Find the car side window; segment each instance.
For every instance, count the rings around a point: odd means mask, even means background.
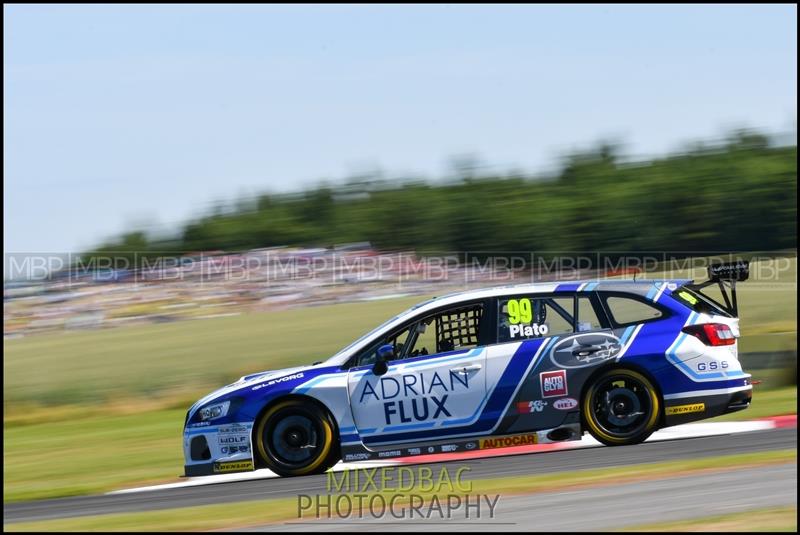
[[[437,331],[435,317],[425,319],[421,320],[415,324],[413,334],[415,338],[413,342],[409,345],[406,356],[412,357],[437,353]]]
[[[629,297],[611,295],[605,297],[605,304],[608,312],[615,323],[621,326],[631,324],[641,323],[657,319],[663,316],[663,312],[657,308],[640,300]]]
[[[672,297],[690,308],[695,312],[716,315],[726,316],[730,317],[730,314],[721,309],[719,305],[720,298],[711,296],[699,291],[695,291],[683,286],[679,291],[672,293]],[[715,293],[719,294],[718,289]],[[708,289],[713,291],[716,289]],[[714,300],[718,301],[715,304]]]
[[[523,296],[504,297],[499,300],[498,329],[498,343],[570,333],[574,332],[574,296]]]
[[[375,363],[377,356],[377,352],[380,347],[387,344],[392,344],[395,348],[395,359],[400,358],[404,351],[405,345],[410,336],[412,326],[408,326],[387,336],[382,337],[374,342],[366,349],[361,352],[356,360],[355,366],[371,365]]]
[[[603,329],[602,324],[598,316],[591,299],[589,296],[584,295],[578,297],[578,307],[577,332],[593,331]]]
[[[481,345],[481,322],[484,317],[484,308],[482,303],[466,305],[460,305],[419,318],[399,331],[375,342],[359,355],[356,365],[368,365],[375,362],[378,348],[386,344],[392,344],[395,348],[394,360],[435,354],[464,349],[470,349]]]

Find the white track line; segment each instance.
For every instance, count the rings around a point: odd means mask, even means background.
[[[646,442],[649,442],[730,434],[763,430],[775,427],[774,422],[767,420],[752,420],[754,421],[692,423],[663,429],[653,434]],[[112,491],[106,494],[119,494],[189,487],[232,482],[274,478],[278,476],[266,468],[250,472],[194,477],[179,482]],[[369,461],[344,463],[340,462],[333,467],[331,471],[340,471],[348,469],[367,468],[399,464],[389,460],[381,461]],[[565,449],[595,447],[601,444],[587,434],[580,441],[564,442]]]
[[[120,494],[176,488],[180,488],[233,482],[264,479],[275,478],[280,476],[267,469],[254,470],[256,471],[193,477],[179,482],[119,490],[106,493],[107,494]],[[329,470],[334,471],[343,471],[349,469],[364,468],[368,468],[393,465],[392,461],[379,461],[365,461],[344,463],[340,461]]]

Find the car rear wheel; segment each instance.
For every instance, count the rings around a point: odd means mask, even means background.
[[[335,427],[328,413],[315,404],[297,399],[289,399],[275,404],[262,415],[257,424],[255,434],[256,452],[265,466],[281,476],[296,476],[322,473],[338,461],[338,448],[335,443]]]
[[[590,386],[585,394],[582,406],[584,421],[589,432],[597,440],[607,445],[628,445],[642,442],[656,430],[661,410],[659,396],[651,382],[643,374],[627,369],[610,369],[599,375]]]

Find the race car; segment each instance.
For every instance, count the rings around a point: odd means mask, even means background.
[[[197,476],[268,468],[283,477],[322,473],[334,463],[576,440],[586,432],[608,446],[639,444],[657,429],[748,408],[752,398],[751,376],[743,372],[737,357],[738,319],[735,282],[748,279],[748,263],[709,266],[709,280],[697,285],[691,280],[608,280],[525,284],[462,292],[428,300],[386,321],[326,360],[313,365],[249,375],[202,398],[187,411],[184,429],[185,476]],[[724,303],[702,291],[711,284],[718,284]]]

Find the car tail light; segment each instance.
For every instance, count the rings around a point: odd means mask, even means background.
[[[708,323],[689,326],[685,327],[682,331],[698,338],[705,344],[709,346],[720,346],[733,345],[736,340],[733,332],[728,325],[717,323]]]

